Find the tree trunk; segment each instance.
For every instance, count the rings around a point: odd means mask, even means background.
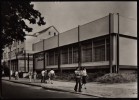
[[[2,61],[1,63],[2,57],[2,48],[0,46],[0,97],[2,97]]]

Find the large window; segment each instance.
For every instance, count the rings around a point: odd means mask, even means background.
[[[58,63],[58,51],[57,50],[55,51],[48,51],[46,54],[46,61],[45,59],[46,63],[47,66],[52,65],[57,65]]]
[[[105,40],[107,39],[101,39],[97,40],[94,40],[93,43],[94,51],[93,49],[94,53],[94,61],[104,61],[109,60],[109,39]]]
[[[85,42],[82,46],[82,62],[91,62],[92,60],[92,41],[89,41],[91,42],[86,43]]]
[[[78,46],[74,46],[73,49],[73,63],[78,63]]]
[[[72,55],[72,47],[69,47],[69,64],[73,63],[72,62],[72,58],[73,60]]]
[[[68,64],[68,48],[62,48],[61,56],[61,60],[62,64]]]
[[[54,52],[52,51],[50,52],[49,53],[49,65],[54,65]]]
[[[55,51],[55,65],[59,64],[58,63],[58,51]]]
[[[106,60],[109,60],[110,54],[110,48],[109,39],[106,39]]]

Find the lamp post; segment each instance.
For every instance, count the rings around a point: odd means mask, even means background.
[[[78,67],[82,68],[81,67],[81,56],[82,58],[81,53],[81,49],[80,36],[80,25],[78,25]]]
[[[11,80],[11,45],[9,45],[10,53],[9,58],[10,62],[9,66],[10,64],[9,69],[9,80]]]
[[[15,52],[16,60],[15,68],[16,66],[17,68],[16,69],[18,72],[18,62],[17,64],[18,60],[18,56],[17,58],[18,54],[19,53]]]
[[[23,50],[24,60],[24,72],[26,72],[26,52],[27,51]]]

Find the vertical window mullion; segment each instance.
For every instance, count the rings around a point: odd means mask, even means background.
[[[73,46],[71,47],[72,49],[72,62],[70,63],[73,63]]]
[[[69,46],[68,48],[68,53],[67,51],[68,55],[68,62],[67,62],[69,65]]]
[[[105,62],[107,59],[107,47],[106,38],[105,41]]]
[[[55,65],[55,51],[53,52],[54,54],[54,61],[53,65]]]
[[[94,51],[93,40],[92,41],[92,62],[94,62]]]

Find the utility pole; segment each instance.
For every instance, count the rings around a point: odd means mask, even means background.
[[[11,45],[9,45],[10,52],[9,55],[10,53],[9,58],[10,62],[9,66],[10,64],[9,69],[9,80],[11,80]]]
[[[109,13],[109,39],[110,39],[109,43],[110,41],[109,46],[110,51],[109,54],[109,61],[110,73],[114,72],[112,70],[113,65],[112,67],[112,38],[111,34],[112,24],[112,15],[113,17],[112,13]]]
[[[118,17],[118,28],[117,41],[117,73],[119,73],[119,13],[117,13]]]
[[[61,60],[60,61],[61,56],[60,58],[60,53],[59,40],[59,31],[58,33],[58,69],[60,73],[61,76],[62,74],[62,70],[60,66]]]
[[[80,26],[78,24],[78,67],[82,68],[81,67],[81,49],[80,36],[80,29],[79,28]]]

